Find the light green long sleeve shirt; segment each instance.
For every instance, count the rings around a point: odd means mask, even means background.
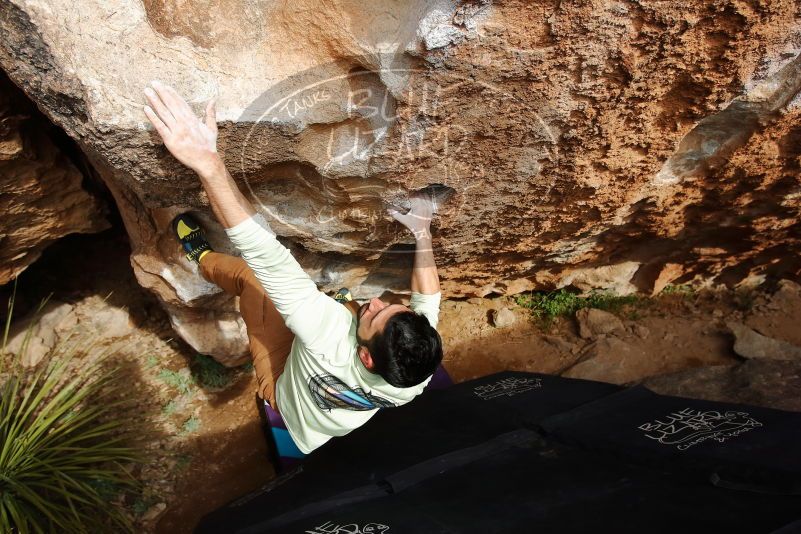
[[[356,320],[348,309],[320,291],[287,249],[276,239],[275,235],[250,217],[226,232],[265,290],[295,337],[285,368],[276,385],[276,400],[287,429],[300,450],[307,454],[327,442],[331,437],[344,435],[368,421],[380,408],[404,405],[421,393],[430,380],[409,388],[396,388],[377,375],[367,370],[357,355]],[[425,316],[433,327],[437,326],[441,294],[426,295],[412,292],[410,306],[412,310]]]

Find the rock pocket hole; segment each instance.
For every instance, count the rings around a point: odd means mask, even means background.
[[[446,204],[457,194],[455,189],[445,185],[437,183],[433,183],[416,192],[427,194],[431,196],[435,203],[435,209]]]
[[[456,195],[456,189],[439,183],[432,183],[420,189],[414,190],[406,196],[396,195],[388,201],[388,207],[396,209],[402,212],[410,210],[410,202],[409,197],[413,194],[418,194],[429,195],[434,200],[436,212],[439,212],[441,208],[449,203]]]

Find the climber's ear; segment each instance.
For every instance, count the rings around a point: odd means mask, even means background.
[[[373,371],[374,367],[374,363],[372,357],[368,348],[364,346],[359,345],[357,350],[359,358],[367,370]]]

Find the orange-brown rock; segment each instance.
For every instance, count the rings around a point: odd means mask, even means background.
[[[14,85],[0,71],[0,215],[0,285],[8,283],[39,257],[46,246],[59,238],[71,233],[89,233],[99,231],[107,227],[101,202],[81,187],[83,175],[60,149],[55,146],[46,129],[48,122],[40,118],[36,109]]]
[[[220,148],[231,170],[278,233],[325,290],[348,285],[358,297],[407,288],[409,240],[384,212],[389,205],[402,205],[406,192],[435,184],[450,198],[441,208],[434,239],[446,294],[483,295],[567,286],[650,292],[670,277],[670,283],[727,284],[754,283],[774,275],[796,277],[799,269],[799,118],[801,21],[795,1],[759,3],[738,0],[452,1],[447,0],[290,2],[84,0],[0,1],[0,64],[49,116],[79,142],[114,194],[132,240],[134,266],[141,284],[156,292],[169,309],[192,309],[193,327],[224,332],[216,336],[188,334],[197,349],[226,359],[243,346],[230,338],[242,329],[230,316],[234,303],[200,279],[172,241],[166,224],[175,213],[191,209],[205,217],[216,246],[225,250],[224,236],[211,218],[197,180],[167,154],[141,112],[143,86],[154,77],[173,84],[199,110],[210,97],[218,97]]]

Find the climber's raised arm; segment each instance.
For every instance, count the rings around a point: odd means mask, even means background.
[[[255,211],[251,204],[241,193],[227,170],[217,150],[217,128],[214,101],[210,101],[206,107],[204,118],[200,121],[185,100],[171,86],[155,81],[144,90],[150,105],[144,107],[145,114],[161,137],[165,145],[175,158],[198,174],[202,184],[208,195],[213,212],[219,221],[226,229],[233,227],[254,215]]]
[[[433,215],[436,210],[436,202],[432,194],[425,192],[419,192],[412,195],[411,199],[411,207],[408,213],[402,214],[394,210],[389,211],[390,215],[411,231],[414,236],[416,245],[413,269],[411,279],[411,309],[426,316],[431,324],[436,328],[440,298],[440,284],[433,252],[433,246],[430,226]]]
[[[322,350],[327,340],[336,339],[349,328],[351,319],[348,310],[320,291],[286,248],[276,239],[275,234],[258,223],[252,217],[255,213],[253,206],[243,195],[226,169],[221,156],[216,152],[217,130],[214,103],[209,102],[203,120],[197,117],[187,103],[172,87],[153,81],[152,87],[144,90],[151,105],[144,108],[145,113],[172,154],[182,163],[197,172],[209,199],[213,212],[273,302],[289,328],[310,351]]]

